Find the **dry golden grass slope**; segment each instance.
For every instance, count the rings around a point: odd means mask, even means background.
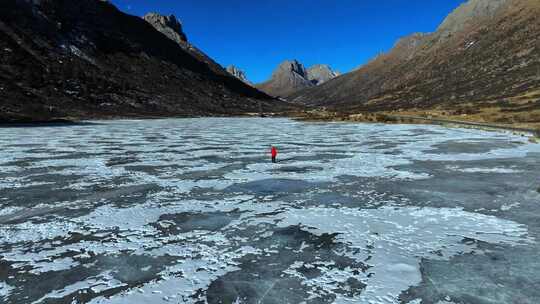
[[[324,106],[336,111],[351,113],[369,111],[409,111],[415,113],[427,111],[444,115],[511,124],[535,124],[540,121],[540,1],[536,0],[472,0],[458,8],[450,15],[435,33],[425,34],[416,33],[397,42],[395,47],[387,53],[379,56],[357,70],[330,81],[320,86],[304,90],[291,97],[296,102],[316,106]]]

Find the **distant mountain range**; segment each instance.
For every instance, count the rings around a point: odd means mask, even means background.
[[[434,108],[451,109],[458,107],[486,108],[493,107],[500,111],[527,111],[540,108],[540,0],[470,0],[451,13],[434,33],[415,33],[398,41],[392,50],[375,58],[357,70],[328,81],[319,86],[305,85],[305,89],[293,93],[288,98],[299,103],[315,106],[328,106],[340,111],[367,111]]]
[[[327,65],[316,65],[307,69],[301,63],[296,60],[282,62],[273,73],[271,79],[266,82],[256,85],[256,87],[272,96],[283,98],[287,98],[293,94],[304,89],[314,87],[334,78],[340,74],[335,72]]]
[[[1,0],[0,8],[0,122],[29,121],[46,121],[60,118],[65,119],[120,117],[148,117],[190,115],[228,115],[259,111],[260,106],[266,110],[276,110],[281,103],[232,76],[213,60],[189,43],[180,23],[174,16],[146,15],[144,19],[123,13],[107,1],[93,0]]]
[[[540,0],[470,0],[451,13],[434,33],[415,33],[400,39],[388,53],[382,54],[350,73],[340,75],[327,65],[318,65],[308,68],[296,60],[285,61],[276,68],[270,80],[260,84],[251,84],[243,71],[234,66],[224,68],[190,42],[177,17],[150,13],[141,18],[123,13],[108,1],[96,0],[1,0],[0,5],[0,122],[29,121],[47,121],[57,119],[223,115],[289,109],[291,105],[278,99],[285,99],[302,106],[331,109],[345,113],[434,109],[443,113],[476,113],[483,121],[540,122]],[[521,117],[506,115],[509,113],[527,113]]]

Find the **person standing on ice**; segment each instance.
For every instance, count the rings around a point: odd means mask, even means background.
[[[272,163],[277,163],[277,159],[278,151],[276,147],[274,146],[272,146],[271,149],[271,153]]]

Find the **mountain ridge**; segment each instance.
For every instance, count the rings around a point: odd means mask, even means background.
[[[0,3],[0,94],[0,121],[44,121],[62,118],[75,119],[125,117],[144,117],[218,115],[231,115],[258,111],[260,104],[263,109],[277,108],[280,104],[269,96],[245,84],[224,71],[218,74],[210,65],[165,36],[140,17],[125,14],[108,2],[97,0],[81,0],[76,2],[67,0],[6,0]]]
[[[143,19],[151,25],[157,30],[175,42],[194,57],[207,64],[210,69],[216,73],[226,76],[229,76],[226,70],[218,63],[194,45],[188,40],[187,36],[183,31],[181,22],[173,15],[166,16],[154,12],[150,12],[143,16]]]
[[[317,64],[307,69],[307,79],[310,80],[313,84],[318,85],[322,84],[326,82],[339,76],[341,74],[338,72],[333,71],[331,67],[329,65],[323,64]]]
[[[272,96],[283,98],[287,98],[293,94],[304,89],[320,85],[331,79],[336,77],[340,74],[335,72],[327,65],[320,64],[307,68],[301,63],[297,59],[292,60],[287,60],[281,63],[273,72],[270,80],[254,86]]]
[[[455,10],[448,16],[435,33],[415,34],[400,39],[390,51],[377,57],[353,72],[341,76],[316,87],[305,89],[292,95],[290,101],[316,106],[329,106],[340,111],[370,111],[441,107],[454,108],[473,102],[486,107],[505,99],[519,98],[521,95],[540,90],[540,46],[538,45],[540,28],[540,5],[539,1],[519,0],[505,0],[497,1],[497,5],[485,0],[471,0]]]
[[[247,77],[245,72],[242,70],[233,65],[229,65],[228,67],[227,65],[226,71],[235,77],[247,84],[252,85],[252,84]]]

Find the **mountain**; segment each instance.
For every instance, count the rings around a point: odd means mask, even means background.
[[[226,71],[243,82],[251,85],[251,83],[248,79],[244,71],[240,69],[233,65],[229,65],[226,69]]]
[[[181,22],[173,15],[165,16],[153,12],[146,15],[142,18],[157,30],[175,42],[186,51],[199,60],[207,64],[210,69],[214,72],[226,76],[230,76],[223,67],[202,51],[188,41],[187,35],[183,31]]]
[[[451,13],[434,33],[417,33],[399,40],[392,50],[375,58],[360,68],[350,73],[343,75],[318,86],[305,89],[292,95],[290,99],[300,103],[330,106],[343,111],[355,110],[365,111],[431,108],[482,107],[500,107],[502,103],[509,103],[519,108],[540,107],[540,0],[470,0]]]
[[[258,111],[260,104],[263,108],[275,110],[280,104],[267,95],[240,81],[217,67],[190,46],[179,22],[171,17],[155,19],[164,24],[163,34],[141,18],[124,14],[107,1],[95,0],[2,0],[0,6],[0,121],[46,121],[61,118],[75,119],[125,117],[147,117],[189,115],[227,115]],[[175,31],[167,31],[167,27]]]
[[[322,84],[326,82],[339,76],[341,74],[338,72],[336,72],[331,69],[328,65],[319,64],[311,67],[307,70],[307,79],[311,81],[313,84],[318,85]]]
[[[257,88],[272,96],[285,98],[294,93],[305,88],[315,86],[312,82],[307,79],[307,71],[303,65],[296,60],[291,61],[286,61],[280,64],[276,70],[274,71],[270,80],[264,83],[256,85]]]
[[[174,15],[164,16],[157,13],[148,13],[142,18],[146,21],[159,31],[164,34],[172,40],[176,42],[182,46],[188,46],[188,42],[187,35],[183,31],[182,25],[180,21]]]
[[[308,88],[324,83],[330,79],[335,78],[338,74],[333,71],[328,65],[317,65],[307,69],[299,62],[296,60],[282,62],[275,71],[274,71],[270,80],[261,84],[256,85],[256,87],[270,95],[283,98],[286,98],[299,91]]]
[[[459,7],[445,19],[438,29],[437,34],[442,37],[448,38],[454,33],[458,32],[466,28],[471,23],[476,21],[476,18],[494,17],[500,8],[508,2],[508,0],[470,0]]]

